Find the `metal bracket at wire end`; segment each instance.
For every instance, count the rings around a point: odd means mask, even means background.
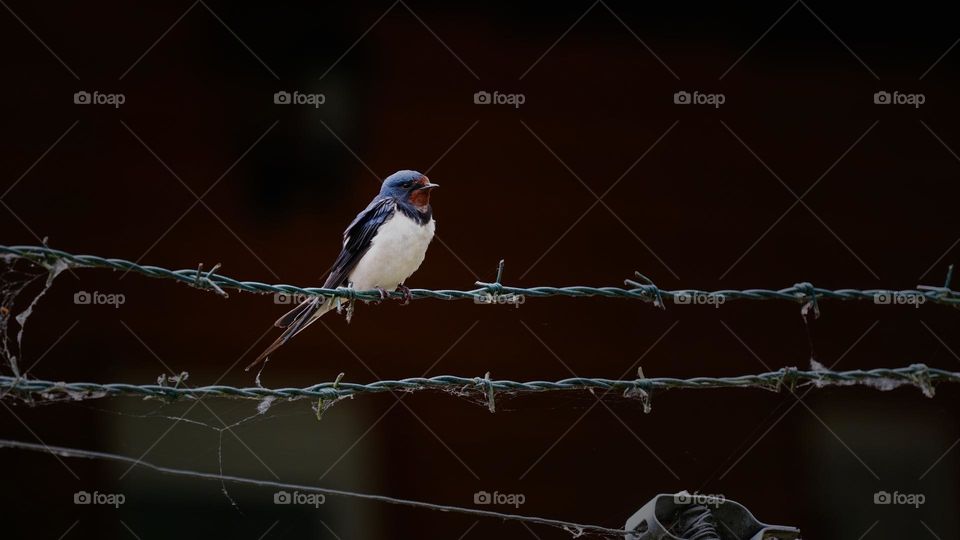
[[[631,532],[624,536],[625,540],[682,540],[688,538],[708,540],[800,540],[800,530],[794,527],[764,524],[757,520],[744,505],[717,495],[706,495],[682,491],[675,494],[661,494],[656,496],[627,520],[624,529]]]

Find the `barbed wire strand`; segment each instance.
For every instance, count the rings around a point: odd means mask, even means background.
[[[710,291],[691,289],[669,290],[660,289],[648,278],[637,272],[637,278],[643,281],[625,280],[625,284],[631,288],[611,287],[565,286],[510,287],[499,283],[502,268],[495,283],[476,282],[477,289],[463,290],[441,289],[410,289],[410,298],[419,299],[428,298],[446,300],[471,299],[480,303],[493,302],[508,295],[536,298],[556,296],[571,297],[596,297],[638,299],[665,309],[664,297],[670,298],[676,303],[691,303],[716,304],[731,300],[779,300],[809,304],[821,299],[858,300],[870,300],[876,303],[899,303],[916,304],[928,302],[960,308],[960,293],[949,288],[954,266],[949,267],[944,286],[919,285],[914,289],[824,289],[805,282],[777,290],[756,288],[740,290],[729,289]],[[269,293],[295,295],[334,297],[371,301],[382,300],[381,292],[375,290],[363,291],[344,288],[301,287],[287,284],[270,284],[254,281],[243,281],[215,273],[219,265],[204,273],[203,268],[172,270],[156,266],[142,265],[124,259],[106,258],[93,255],[77,255],[44,246],[0,246],[0,254],[47,265],[60,260],[73,268],[100,268],[135,272],[153,278],[171,279],[201,289],[209,289],[226,298],[226,288],[255,293]],[[389,298],[402,299],[406,296],[399,292],[389,292]]]
[[[576,536],[587,534],[622,538],[629,531],[538,517],[504,513],[493,511],[437,504],[427,502],[395,498],[387,496],[314,486],[304,485],[218,474],[162,466],[123,455],[65,447],[52,446],[5,439],[0,439],[0,447],[44,453],[62,457],[96,459],[123,463],[152,470],[164,474],[286,490],[307,492],[368,500],[391,504],[445,512],[457,513],[487,518],[495,518],[507,521],[514,521],[561,528]]]
[[[327,382],[301,388],[232,387],[224,385],[193,387],[180,387],[154,384],[142,385],[119,383],[58,382],[7,376],[0,377],[0,388],[10,393],[19,392],[51,399],[60,394],[75,400],[122,396],[154,397],[168,399],[214,397],[252,399],[269,398],[291,400],[302,398],[338,399],[360,394],[398,391],[447,390],[461,393],[475,391],[491,400],[494,392],[531,393],[551,391],[600,390],[622,391],[626,397],[639,396],[647,399],[654,390],[725,388],[756,388],[777,391],[784,387],[792,389],[799,385],[836,386],[865,385],[883,390],[905,385],[918,386],[928,397],[932,397],[935,383],[960,383],[960,373],[929,367],[923,364],[914,364],[907,367],[841,371],[823,370],[801,370],[791,367],[765,373],[726,377],[662,378],[641,378],[633,380],[615,380],[600,378],[571,378],[555,381],[529,381],[493,380],[488,377],[464,377],[448,375],[377,381],[371,383]]]

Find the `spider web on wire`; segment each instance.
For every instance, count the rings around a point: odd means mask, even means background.
[[[65,261],[57,260],[49,264],[36,262],[9,255],[0,256],[0,355],[14,377],[21,377],[20,364],[23,359],[22,344],[23,333],[28,319],[37,303],[49,289],[58,275],[69,266]],[[18,304],[22,306],[22,300],[18,301],[31,286],[42,282],[42,286],[29,303],[18,312]],[[16,334],[12,327],[11,322],[16,322]]]

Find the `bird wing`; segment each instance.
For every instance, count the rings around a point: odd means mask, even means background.
[[[381,225],[395,214],[397,207],[396,203],[392,198],[376,199],[350,223],[344,233],[343,249],[336,260],[323,287],[331,288],[338,287],[345,285],[349,275],[369,248],[373,239]]]

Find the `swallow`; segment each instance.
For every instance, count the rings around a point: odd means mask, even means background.
[[[324,283],[323,288],[349,287],[358,290],[379,290],[382,298],[386,298],[388,289],[403,292],[408,302],[410,294],[404,283],[422,264],[436,227],[430,203],[431,192],[438,187],[423,174],[410,170],[401,170],[384,179],[380,192],[364,210],[360,212],[344,231],[342,249]],[[276,320],[275,326],[285,330],[246,370],[252,368],[330,310],[343,308],[350,302],[339,298],[312,297]],[[348,306],[348,323],[352,307]]]

